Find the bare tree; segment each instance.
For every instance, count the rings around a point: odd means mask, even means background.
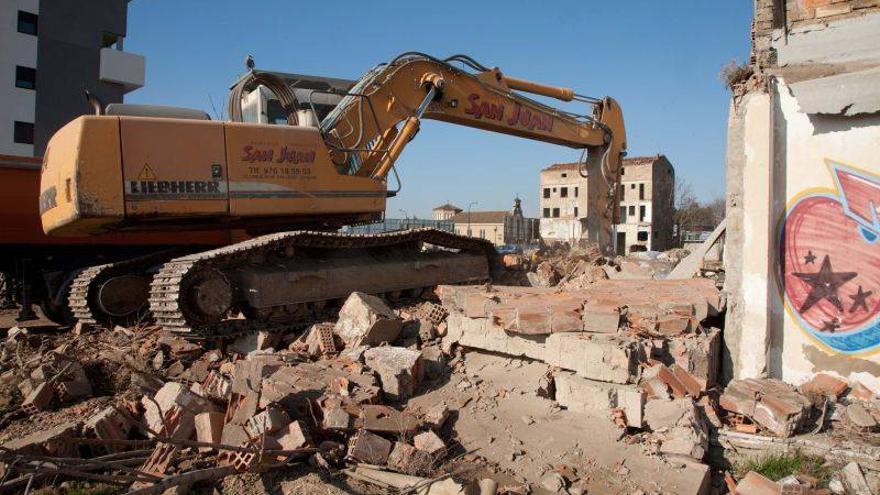
[[[713,225],[718,225],[726,216],[726,202],[724,196],[719,196],[709,201],[706,205],[712,212],[714,219]]]
[[[692,187],[688,182],[679,180],[675,185],[675,200],[674,219],[679,244],[683,241],[684,233],[699,228],[713,228],[723,219],[725,203],[724,198],[717,198],[705,204],[701,204],[694,193]]]

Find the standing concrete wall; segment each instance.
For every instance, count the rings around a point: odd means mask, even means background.
[[[880,230],[875,209],[880,203],[880,118],[877,114],[844,118],[805,114],[784,79],[772,79],[767,92],[749,92],[731,108],[728,145],[728,230],[726,254],[729,309],[725,337],[727,354],[725,376],[739,378],[767,375],[798,383],[817,371],[831,371],[847,376],[854,373],[880,377]]]

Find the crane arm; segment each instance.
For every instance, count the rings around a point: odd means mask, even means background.
[[[621,108],[613,98],[590,98],[577,95],[572,89],[550,86],[507,76],[496,68],[489,69],[462,55],[440,60],[423,54],[407,53],[368,72],[321,124],[321,130],[338,170],[348,174],[384,180],[406,145],[418,132],[420,120],[426,118],[586,150],[586,158],[582,160],[581,175],[602,178],[588,181],[590,231],[607,243],[611,225],[615,222],[620,163],[627,146]],[[579,101],[591,107],[591,112],[579,115],[557,109],[524,96],[522,91],[566,101]],[[468,65],[473,72],[452,65],[453,60]]]

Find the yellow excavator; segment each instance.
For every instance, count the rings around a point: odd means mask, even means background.
[[[213,250],[191,253],[163,253],[83,270],[71,288],[70,304],[79,320],[103,322],[136,314],[147,306],[158,323],[173,333],[196,338],[232,335],[271,324],[286,324],[341,300],[355,290],[395,297],[450,283],[475,283],[490,279],[495,250],[490,243],[429,228],[368,235],[338,234],[339,227],[382,219],[387,199],[398,193],[388,186],[404,147],[416,136],[423,117],[581,149],[581,174],[587,177],[587,239],[610,248],[615,220],[620,164],[627,145],[621,108],[613,98],[590,98],[566,88],[549,86],[511,77],[461,54],[442,59],[410,51],[368,71],[319,123],[308,108],[322,91],[310,92],[307,102],[299,101],[279,77],[253,70],[232,89],[229,102],[230,121],[212,121],[203,113],[166,107],[79,117],[58,131],[48,145],[42,168],[40,210],[43,228],[48,235],[79,236],[110,232],[175,231],[182,237],[195,230],[245,229],[253,238]],[[276,94],[286,117],[285,125],[242,122],[242,96],[258,84]],[[591,110],[583,115],[564,111],[527,97],[523,93],[583,103]]]

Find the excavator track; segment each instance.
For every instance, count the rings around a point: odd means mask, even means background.
[[[129,318],[142,316],[146,312],[148,300],[146,293],[140,298],[143,304],[138,304],[135,296],[141,292],[140,279],[148,278],[147,270],[165,262],[182,253],[180,250],[171,249],[116,262],[93,266],[82,269],[72,281],[68,298],[69,307],[75,319],[83,323],[108,325],[118,322],[130,323]],[[108,291],[119,292],[117,300],[126,299],[125,307],[109,308],[106,301],[102,301],[100,295],[106,284],[112,280],[117,281],[115,286],[107,287]],[[119,291],[122,284],[127,285],[128,291]],[[132,282],[138,286],[132,288]]]
[[[285,277],[265,292],[282,293],[284,285],[318,286],[321,278],[325,276],[334,254],[341,251],[381,253],[393,251],[414,267],[441,270],[438,266],[454,266],[455,275],[451,281],[439,280],[432,283],[477,283],[489,279],[494,263],[495,249],[488,241],[461,236],[429,228],[374,234],[355,235],[317,231],[289,231],[262,236],[221,248],[183,256],[166,262],[152,280],[149,299],[151,312],[157,323],[170,332],[188,339],[227,338],[254,330],[269,330],[289,324],[263,318],[227,319],[230,310],[237,308],[248,314],[241,301],[259,291],[248,285],[249,277],[268,276]],[[344,297],[337,292],[333,294],[311,293],[307,296],[275,296],[276,308],[308,304],[321,308],[324,303]],[[300,250],[311,252],[308,268],[295,273],[278,269],[277,273],[264,274],[283,263],[271,257],[278,253],[286,253],[287,258],[295,261]],[[370,292],[381,293],[424,288],[424,279],[413,275],[410,280],[397,279],[380,288],[373,279]],[[424,254],[420,248],[425,243],[441,248],[430,254]],[[346,269],[370,270],[353,262]],[[470,265],[456,266],[457,259],[468,260]],[[377,268],[376,276],[380,278],[383,268]],[[394,261],[388,261],[387,266],[394,268]],[[315,258],[316,251],[325,255]],[[356,256],[351,259],[356,262],[362,259]],[[273,294],[263,295],[272,299]]]

